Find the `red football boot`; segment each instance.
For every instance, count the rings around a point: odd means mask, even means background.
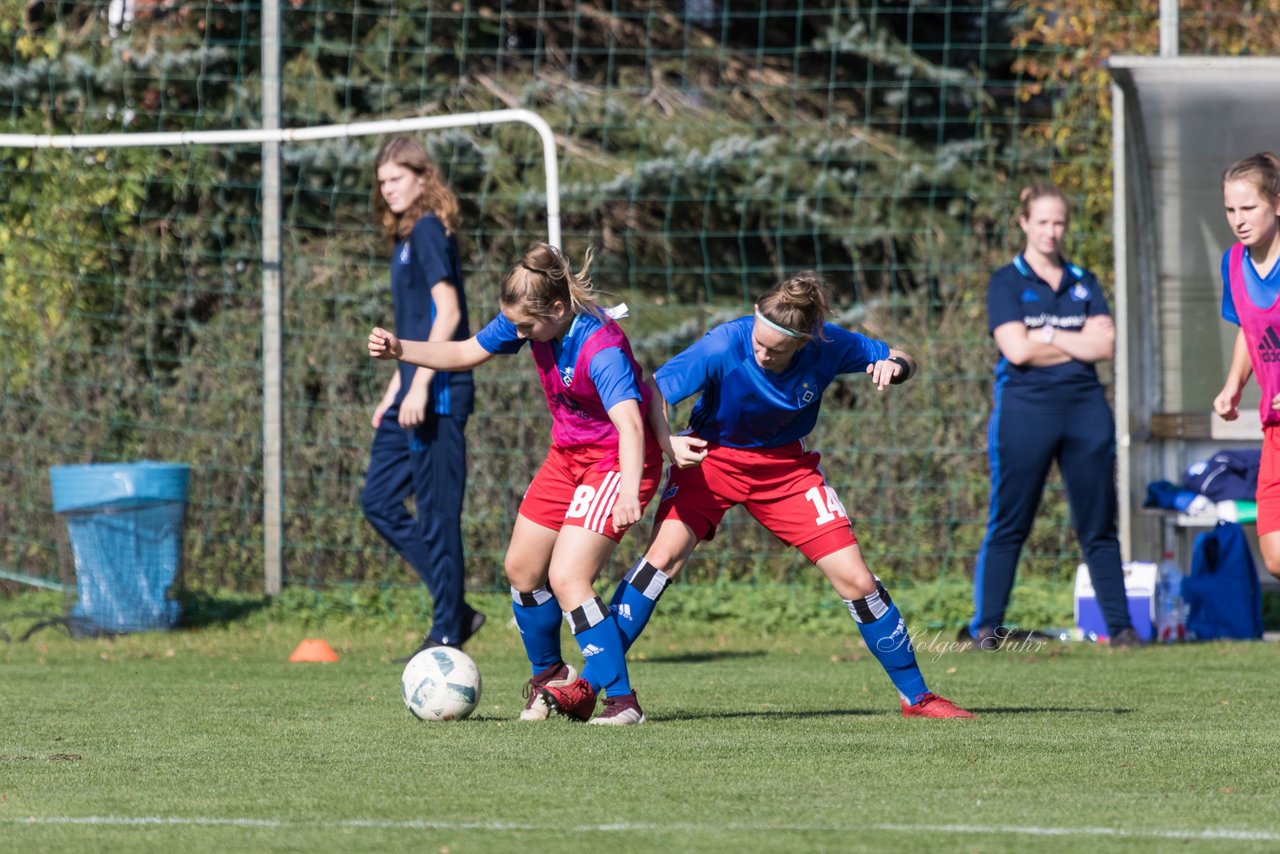
[[[568,718],[580,721],[587,721],[591,716],[596,704],[596,692],[586,680],[579,678],[565,686],[548,685],[541,689],[540,696],[550,710]]]
[[[930,692],[921,696],[916,704],[909,704],[904,701],[901,702],[902,716],[907,717],[918,717],[942,719],[974,719],[975,715],[963,709],[946,699]]]

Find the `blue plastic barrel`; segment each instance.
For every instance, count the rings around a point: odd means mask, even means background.
[[[179,605],[171,596],[181,568],[183,531],[190,467],[184,464],[148,462],[55,466],[50,468],[53,508],[66,520],[75,567],[77,601],[71,612],[72,626],[85,633],[123,633],[171,628],[178,621]]]

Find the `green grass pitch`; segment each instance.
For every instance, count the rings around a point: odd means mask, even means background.
[[[470,648],[486,680],[480,706],[471,720],[435,725],[413,719],[399,699],[399,667],[388,662],[412,642],[401,627],[306,626],[302,620],[242,620],[207,628],[106,640],[72,640],[49,629],[24,642],[0,643],[0,849],[11,851],[324,851],[527,852],[531,850],[752,852],[757,851],[1273,851],[1280,847],[1280,704],[1275,700],[1280,647],[1268,642],[1115,650],[1083,644],[987,654],[955,653],[941,636],[918,634],[919,658],[931,688],[978,713],[977,721],[905,720],[888,680],[850,627],[845,637],[764,634],[659,617],[633,652],[632,674],[650,723],[617,731],[554,720],[534,725],[517,721],[526,666],[500,596],[483,601],[492,619]],[[288,664],[285,657],[306,636],[323,636],[343,655],[337,664]]]

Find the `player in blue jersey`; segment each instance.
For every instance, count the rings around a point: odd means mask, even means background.
[[[433,598],[432,623],[417,651],[395,661],[403,663],[419,650],[438,645],[460,646],[483,625],[486,616],[466,603],[461,513],[466,479],[465,427],[473,405],[473,384],[470,372],[438,372],[401,363],[391,377],[371,420],[375,431],[361,504],[366,518],[418,574]],[[372,201],[374,220],[392,246],[391,285],[396,332],[403,337],[435,341],[466,340],[470,331],[456,234],[460,225],[458,201],[419,141],[409,137],[388,139],[377,154]],[[403,502],[412,494],[417,515],[410,515]]]
[[[1117,531],[1116,454],[1114,419],[1094,364],[1114,357],[1115,327],[1095,275],[1065,260],[1060,249],[1068,222],[1066,198],[1054,185],[1036,184],[1022,190],[1019,223],[1027,239],[1023,252],[992,276],[988,292],[988,325],[1001,355],[995,370],[994,405],[988,429],[988,452],[991,468],[991,496],[987,532],[977,558],[974,575],[975,615],[959,637],[981,649],[996,650],[1007,640],[1022,640],[1035,633],[1016,632],[1003,624],[1020,552],[1033,524],[1050,467],[1056,459],[1066,486],[1074,526],[1114,646],[1141,643],[1129,617]]]
[[[827,323],[826,285],[816,272],[801,272],[781,282],[761,296],[752,315],[722,324],[661,367],[654,375],[656,433],[673,463],[648,549],[619,585],[610,604],[629,647],[638,638],[668,582],[683,568],[699,541],[712,539],[725,512],[738,503],[784,542],[795,547],[821,570],[841,596],[867,644],[899,691],[902,713],[909,717],[968,718],[974,715],[929,691],[918,667],[906,626],[884,587],[866,565],[844,506],[819,466],[820,455],[805,448],[804,439],[814,427],[825,390],[839,375],[867,373],[879,391],[908,379],[916,368],[910,356],[881,342]],[[666,422],[665,406],[700,393],[686,432],[673,437]]]
[[[536,243],[502,279],[499,297],[501,312],[476,337],[460,342],[405,342],[379,328],[369,335],[369,355],[445,370],[471,369],[499,355],[513,355],[529,342],[553,420],[551,449],[522,499],[503,566],[511,587],[513,613],[532,668],[521,720],[544,720],[554,711],[570,718],[613,726],[644,723],[644,716],[628,680],[624,644],[614,617],[591,586],[624,534],[641,518],[645,506],[658,489],[663,454],[648,421],[650,393],[616,318],[626,312],[598,307],[589,276],[590,256],[576,274],[558,248]],[[561,659],[560,616],[569,624],[586,661],[581,676]],[[592,719],[598,691],[606,694],[603,710]]]

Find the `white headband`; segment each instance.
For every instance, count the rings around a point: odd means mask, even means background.
[[[796,332],[780,325],[768,319],[759,311],[757,306],[754,312],[757,320],[774,330],[795,339],[806,339],[810,337],[809,335]]]

